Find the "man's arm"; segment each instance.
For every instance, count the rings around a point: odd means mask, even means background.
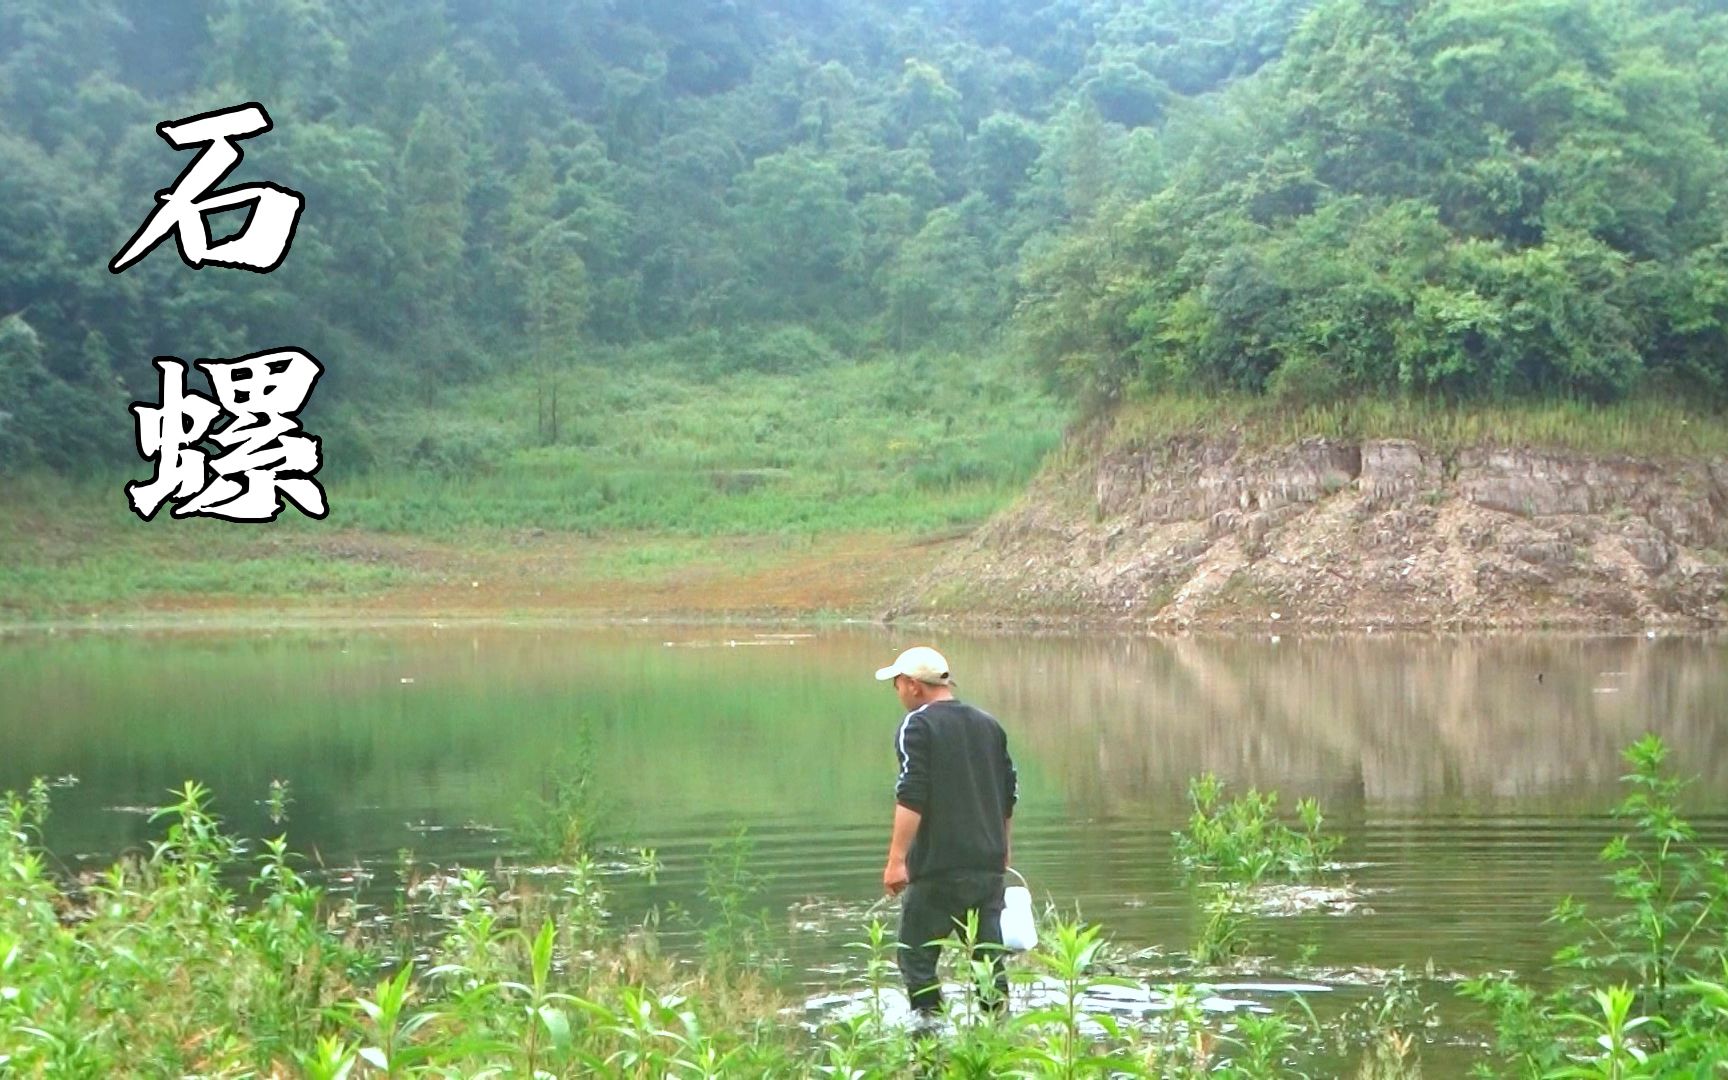
[[[1018,775],[1007,746],[1006,732],[1002,732],[1000,746],[1005,784],[1004,789],[1004,807],[1005,869],[1012,863],[1012,818],[1018,797]]]
[[[889,852],[882,882],[889,895],[897,896],[906,888],[909,878],[906,860],[909,849],[917,833],[922,817],[920,813],[897,803],[895,811]]]
[[[896,751],[900,767],[896,785],[896,807],[888,858],[883,877],[884,886],[890,895],[898,895],[909,882],[907,856],[918,832],[929,794],[928,753],[928,732],[922,719],[916,712],[907,714],[896,736]]]

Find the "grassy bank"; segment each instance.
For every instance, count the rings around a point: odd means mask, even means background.
[[[338,416],[324,432],[331,516],[318,523],[289,512],[266,528],[203,520],[139,522],[125,508],[122,470],[98,480],[34,477],[0,482],[0,620],[81,619],[152,612],[295,611],[321,614],[674,616],[868,614],[1021,492],[1058,442],[1066,414],[1011,357],[886,356],[791,372],[681,366],[642,348],[545,373],[525,371],[457,391],[437,392],[364,424]],[[1575,402],[1459,407],[1405,400],[1285,407],[1263,399],[1158,396],[1124,402],[1106,438],[1113,447],[1183,435],[1235,435],[1252,449],[1306,438],[1410,438],[1446,453],[1470,446],[1515,446],[1664,459],[1728,454],[1728,421],[1672,403],[1648,401],[1601,407]]]
[[[559,370],[555,378],[526,372],[433,397],[363,424],[340,418],[324,433],[330,517],[317,523],[291,512],[265,527],[200,520],[138,522],[127,510],[121,488],[136,469],[78,481],[43,476],[0,482],[0,617],[33,618],[208,607],[352,608],[389,595],[442,610],[468,605],[497,613],[566,604],[585,611],[673,609],[682,590],[695,610],[838,610],[927,561],[927,547],[981,523],[1018,493],[1057,441],[1063,411],[1009,358],[881,357],[794,373],[677,371],[641,350]],[[805,579],[811,588],[774,597],[774,580]]]
[[[627,532],[687,536],[835,533],[868,530],[920,531],[976,523],[1017,491],[1056,442],[1064,410],[1034,389],[1030,377],[1011,358],[938,355],[879,358],[787,374],[743,371],[700,377],[654,362],[639,353],[623,353],[610,365],[573,365],[552,380],[524,374],[465,391],[428,409],[394,415],[357,439],[360,456],[386,464],[377,474],[344,484],[341,524],[372,530],[440,535],[476,528],[536,528],[594,535]]]
[[[1663,745],[1649,738],[1629,749],[1622,835],[1603,852],[1615,902],[1591,913],[1562,900],[1555,917],[1573,933],[1537,991],[1519,975],[1491,974],[1465,982],[1462,994],[1487,1008],[1480,1029],[1437,1031],[1426,991],[1397,976],[1360,1007],[1320,1018],[1299,996],[1280,1009],[1207,1011],[1210,985],[1256,969],[1257,937],[1279,883],[1315,887],[1340,875],[1318,806],[1302,804],[1297,822],[1279,816],[1275,795],[1229,797],[1208,777],[1193,784],[1193,818],[1177,839],[1177,873],[1192,885],[1200,929],[1183,977],[1153,981],[1137,976],[1099,928],[1045,914],[1037,948],[1012,961],[1013,1001],[1005,1016],[980,1016],[974,1006],[993,992],[988,965],[968,962],[963,940],[947,951],[951,1028],[939,1039],[916,1038],[896,1017],[891,931],[866,912],[844,972],[853,1009],[809,1016],[774,989],[772,936],[757,905],[747,837],[717,843],[708,857],[703,912],[660,913],[629,929],[606,917],[607,887],[581,824],[550,829],[561,863],[552,871],[417,870],[408,856],[382,912],[324,892],[278,838],[250,845],[224,833],[201,787],[187,784],[149,855],[124,859],[105,874],[64,875],[41,840],[52,809],[44,784],[0,802],[0,1069],[19,1076],[547,1076],[690,1077],[1101,1076],[1251,1080],[1325,1075],[1387,1080],[1419,1078],[1428,1047],[1461,1039],[1481,1047],[1479,1077],[1709,1077],[1728,1053],[1728,973],[1724,969],[1728,892],[1721,853],[1703,849],[1675,808],[1681,786],[1665,772]],[[669,956],[659,945],[660,916],[700,921],[689,955]],[[279,824],[291,810],[292,793],[273,786],[266,803]],[[1137,1018],[1109,1010],[1128,991],[1153,1005]],[[644,852],[634,871],[653,875],[656,861]]]
[[[1150,395],[1129,400],[1115,413],[1109,439],[1113,446],[1132,445],[1179,435],[1237,435],[1251,448],[1269,448],[1313,437],[1349,440],[1401,438],[1415,441],[1443,453],[1471,447],[1514,447],[1578,452],[1582,454],[1672,458],[1728,455],[1728,417],[1697,410],[1677,401],[1651,400],[1602,405],[1576,400],[1518,403],[1459,405],[1411,399],[1354,399],[1315,405],[1284,405],[1266,397]]]

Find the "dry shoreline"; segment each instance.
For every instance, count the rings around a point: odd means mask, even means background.
[[[1553,631],[1591,634],[1706,633],[1728,621],[1728,458],[1659,459],[1535,449],[1469,448],[1438,452],[1408,440],[1311,439],[1268,449],[1231,436],[1189,434],[1128,443],[1075,440],[1015,504],[981,527],[935,533],[876,532],[698,537],[495,531],[439,538],[304,527],[189,547],[156,532],[79,534],[47,519],[11,549],[22,574],[0,581],[0,629],[124,625],[265,625],[281,621],[831,624],[843,621],[938,629],[1126,633],[1461,633]],[[81,580],[112,567],[116,588],[78,591]]]
[[[1351,621],[1294,611],[1214,611],[1179,623],[1141,613],[894,607],[912,571],[926,581],[944,578],[947,568],[977,555],[979,534],[933,540],[876,536],[821,542],[808,552],[775,556],[749,569],[736,564],[689,567],[644,578],[601,577],[547,572],[546,562],[562,558],[578,566],[595,542],[544,545],[535,555],[430,557],[424,549],[402,564],[416,580],[358,596],[249,597],[162,592],[134,602],[26,616],[0,608],[0,637],[96,632],[261,631],[364,627],[546,626],[599,628],[633,626],[831,627],[860,625],[946,632],[1037,634],[1123,634],[1141,636],[1277,635],[1281,636],[1492,635],[1536,632],[1588,636],[1706,634],[1720,625],[1706,620],[1648,622],[1581,610],[1564,619],[1550,612],[1538,618]],[[761,549],[760,541],[738,540],[737,549]]]
[[[1728,622],[1728,458],[1663,459],[1524,448],[1470,447],[1440,452],[1409,440],[1312,438],[1266,449],[1238,437],[1188,434],[1117,445],[1106,440],[1072,444],[1064,460],[1045,471],[1018,504],[992,521],[895,600],[890,616],[973,620],[983,616],[1158,631],[1344,629],[1365,631],[1574,630],[1610,633],[1707,630]]]

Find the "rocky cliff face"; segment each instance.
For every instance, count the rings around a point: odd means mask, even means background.
[[[898,605],[896,613],[990,615],[1143,622],[1160,627],[1282,623],[1364,628],[1698,626],[1722,621],[1728,572],[1728,460],[1663,461],[1483,447],[1443,455],[1406,440],[1343,442],[1315,439],[1269,451],[1248,451],[1237,438],[1178,437],[1128,450],[1070,445],[1066,464],[1049,469],[1020,504],[988,525]]]

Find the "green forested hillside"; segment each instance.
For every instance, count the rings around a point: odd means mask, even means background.
[[[128,401],[153,389],[152,355],[227,356],[294,343],[329,366],[312,409],[338,446],[365,415],[508,369],[533,368],[551,383],[572,360],[635,363],[632,344],[670,339],[703,367],[801,368],[880,349],[975,348],[1010,316],[1022,252],[1113,197],[1151,194],[1163,183],[1157,132],[1185,98],[1212,92],[1274,58],[1304,6],[1300,0],[1027,0],[909,5],[873,0],[176,0],[13,0],[0,9],[0,320],[0,462],[69,469],[128,457]],[[184,267],[164,248],[117,278],[103,269],[186,162],[154,133],[156,123],[250,100],[265,104],[277,128],[243,144],[248,158],[231,182],[268,179],[305,193],[308,204],[291,256],[272,276]]]
[[[1728,389],[1728,8],[1720,0],[1337,0],[1317,6],[1277,65],[1231,91],[1216,109],[1161,133],[1170,182],[1149,198],[1120,197],[1030,266],[1024,320],[1045,366],[1069,385],[1109,399],[1127,387],[1224,388],[1317,402],[1345,394],[1440,396],[1447,399],[1574,397],[1603,402],[1649,392],[1720,404]]]
[[[967,353],[1022,343],[1059,388],[1094,403],[1135,388],[1260,393],[1313,402],[1342,394],[1613,399],[1653,392],[1718,403],[1728,386],[1728,6],[1717,0],[1112,0],[644,0],[11,0],[0,22],[0,469],[79,470],[133,459],[127,402],[154,392],[151,356],[222,357],[293,343],[330,367],[311,409],[338,468],[406,459],[368,434],[372,416],[459,400],[448,389],[500,377],[538,381],[541,401],[516,434],[528,445],[562,440],[549,401],[581,397],[571,365],[797,373],[880,353]],[[239,180],[270,179],[306,193],[309,206],[288,262],[271,276],[184,267],[164,249],[117,278],[103,269],[186,161],[153,133],[155,123],[252,99],[266,104],[277,130],[249,141]]]

